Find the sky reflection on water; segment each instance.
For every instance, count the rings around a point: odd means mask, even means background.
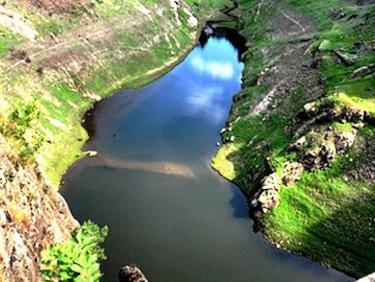
[[[198,45],[183,62],[170,72],[150,85],[134,91],[125,90],[97,104],[90,124],[95,128],[95,135],[85,146],[85,150],[98,150],[98,157],[80,160],[72,167],[66,177],[63,192],[74,214],[80,221],[91,219],[101,225],[108,225],[110,232],[105,244],[108,260],[104,262],[105,281],[116,282],[118,269],[125,264],[134,263],[140,266],[152,281],[206,282],[245,282],[249,281],[260,282],[276,281],[283,282],[317,282],[346,281],[345,276],[302,258],[295,257],[275,249],[263,240],[261,236],[251,233],[251,222],[248,217],[247,201],[238,188],[215,173],[207,163],[217,149],[215,144],[220,141],[220,130],[224,125],[234,96],[241,88],[241,72],[244,66],[238,59],[239,55],[229,40],[215,37],[208,40],[204,47]]]

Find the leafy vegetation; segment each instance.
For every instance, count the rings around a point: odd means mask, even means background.
[[[41,272],[43,276],[43,281],[47,282],[51,281],[72,282],[99,282],[101,275],[99,262],[106,259],[104,252],[100,245],[104,240],[108,233],[108,227],[101,228],[90,221],[86,222],[73,233],[71,239],[63,243],[52,245],[42,253],[42,261]]]
[[[20,155],[23,161],[28,162],[33,162],[35,156],[41,147],[44,141],[44,139],[36,129],[35,126],[36,122],[39,118],[40,112],[35,99],[27,103],[18,101],[13,104],[13,110],[8,117],[8,121],[1,124],[0,131],[8,138],[14,141],[19,148]]]

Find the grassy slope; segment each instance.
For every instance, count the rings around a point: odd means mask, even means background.
[[[121,87],[137,87],[157,78],[171,68],[195,44],[197,27],[192,27],[188,22],[188,16],[181,7],[177,9],[178,17],[169,5],[170,0],[111,0],[93,1],[91,5],[74,9],[65,13],[51,14],[30,6],[25,8],[23,0],[16,0],[6,5],[27,17],[35,26],[39,34],[37,43],[33,44],[7,30],[0,29],[0,132],[4,134],[15,150],[28,165],[34,165],[36,159],[48,179],[54,186],[58,186],[62,175],[73,162],[82,156],[80,149],[88,136],[80,124],[84,112],[91,107],[98,97],[105,97]],[[40,56],[33,56],[53,45],[53,41],[65,43],[75,36],[86,38],[91,44],[84,44],[85,40],[80,39],[72,46]],[[31,61],[26,63],[24,58],[11,59],[11,48],[27,51],[32,56]],[[140,4],[143,11],[156,6],[165,8],[161,14],[159,10],[146,15],[135,14],[134,7]],[[112,37],[90,38],[90,32],[104,31]],[[209,8],[209,14],[201,15],[202,19],[217,14],[217,5]],[[74,67],[84,67],[77,71],[66,66],[73,62]],[[39,245],[39,238],[31,238],[33,244]],[[21,207],[16,207],[20,214],[25,214]],[[0,280],[2,280],[4,269],[0,269]],[[63,61],[73,55],[73,60]],[[23,201],[22,197],[18,197],[15,201]],[[126,20],[131,20],[130,24],[126,26]],[[34,195],[26,197],[32,201]],[[15,191],[9,191],[13,197]],[[44,210],[38,205],[37,210]],[[42,215],[48,218],[49,213]],[[14,64],[19,64],[13,70]],[[26,190],[21,186],[22,191]]]
[[[59,57],[57,67],[48,65],[50,60],[49,54],[33,59],[29,66],[21,65],[9,72],[5,71],[13,64],[7,57],[10,47],[38,52],[38,45],[31,45],[8,31],[1,31],[3,35],[0,39],[0,53],[3,58],[2,79],[0,85],[2,98],[0,119],[2,132],[21,155],[25,162],[31,163],[36,159],[50,182],[57,188],[62,175],[73,162],[82,156],[80,149],[88,136],[80,125],[82,115],[88,110],[98,97],[103,97],[124,86],[130,87],[140,85],[157,77],[167,69],[166,63],[176,60],[194,44],[193,29],[188,26],[186,14],[179,10],[181,22],[180,27],[175,19],[175,14],[167,9],[163,15],[153,15],[152,19],[143,16],[142,21],[134,28],[129,25],[124,27],[121,23],[116,23],[116,19],[124,17],[123,21],[140,19],[132,17],[136,5],[143,4],[145,9],[155,7],[154,1],[128,1],[109,0],[105,1],[93,1],[91,5],[77,8],[61,14],[49,14],[37,9],[25,9],[20,0],[11,3],[13,9],[27,16],[36,28],[39,34],[38,42],[43,42],[51,36],[61,36],[61,40],[70,40],[63,36],[69,32],[74,32],[89,20],[100,27],[112,24],[111,38],[105,38],[108,42],[97,47],[83,44],[79,41]],[[64,56],[73,55],[78,57],[78,64],[84,67],[78,73],[64,67]],[[157,43],[153,43],[154,37],[164,34],[165,27],[173,30],[168,37],[160,36]],[[43,75],[38,75],[36,71],[41,65],[45,69]],[[168,7],[170,1],[160,1],[158,5]],[[146,47],[147,52],[136,52]],[[88,29],[89,33],[97,31]],[[83,28],[82,36],[86,36]]]
[[[361,130],[353,148],[344,156],[337,159],[331,167],[323,171],[303,174],[302,179],[290,188],[281,188],[281,204],[261,219],[261,228],[269,239],[283,248],[297,253],[301,253],[354,276],[360,276],[372,272],[375,268],[375,184],[362,180],[346,180],[345,175],[347,171],[357,169],[364,160],[375,157],[364,150],[364,142],[373,138],[375,129],[368,124]],[[279,104],[278,110],[268,116],[248,117],[248,109],[258,101],[269,89],[270,85],[253,86],[257,74],[267,66],[259,52],[261,47],[283,45],[283,42],[273,41],[263,32],[271,30],[270,24],[275,6],[260,10],[260,15],[256,15],[259,1],[242,1],[243,19],[243,34],[249,39],[250,49],[246,56],[247,66],[245,73],[245,89],[238,96],[240,102],[235,102],[230,119],[233,129],[223,137],[236,136],[236,142],[227,144],[219,151],[213,162],[214,167],[225,176],[239,184],[248,196],[256,184],[266,173],[265,168],[267,161],[277,170],[282,167],[285,161],[294,157],[286,153],[286,149],[294,137],[283,129],[295,118],[296,114],[310,98],[305,96],[304,85],[301,85]],[[375,61],[375,52],[357,56],[353,66],[345,67],[332,58],[331,49],[337,49],[352,55],[354,42],[362,42],[371,45],[375,37],[375,7],[360,8],[346,1],[334,0],[321,0],[317,1],[303,0],[284,0],[283,3],[303,12],[313,20],[318,29],[310,49],[317,52],[319,48],[324,62],[321,71],[327,83],[326,90],[329,96],[338,105],[347,105],[373,112],[375,95],[375,76],[353,79],[349,76],[356,68]],[[354,19],[333,20],[330,16],[331,12],[341,9],[348,14],[357,14],[361,16]],[[364,23],[362,26],[359,19],[363,19]]]

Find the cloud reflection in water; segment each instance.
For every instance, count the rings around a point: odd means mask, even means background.
[[[215,39],[209,41],[204,48],[198,48],[194,50],[188,59],[188,66],[191,67],[189,85],[185,85],[189,92],[185,97],[185,114],[190,117],[204,119],[214,124],[222,123],[228,113],[227,107],[228,99],[231,99],[231,93],[238,91],[237,87],[242,75],[243,64],[238,62],[238,53],[228,41],[221,39]]]
[[[212,60],[206,61],[200,55],[196,55],[190,62],[191,64],[198,72],[210,75],[212,78],[219,79],[224,79],[229,80],[233,78],[235,74],[234,67],[232,63],[228,61],[226,62]]]
[[[187,108],[186,114],[193,117],[200,117],[205,118],[214,123],[221,123],[227,112],[223,104],[223,99],[225,95],[224,88],[219,86],[203,87],[205,88],[200,87],[198,84],[191,90],[191,94],[186,99]]]

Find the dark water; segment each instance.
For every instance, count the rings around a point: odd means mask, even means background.
[[[252,233],[246,200],[236,186],[226,181],[210,168],[210,160],[216,149],[215,144],[220,141],[219,132],[224,124],[230,108],[232,96],[240,90],[243,65],[238,59],[238,51],[227,38],[211,37],[204,47],[198,45],[181,64],[165,76],[150,85],[136,91],[122,91],[97,105],[89,122],[92,136],[85,149],[98,150],[98,157],[81,160],[72,167],[64,180],[63,193],[78,220],[92,219],[99,224],[109,226],[110,234],[104,245],[109,259],[104,263],[105,281],[117,281],[117,272],[121,266],[131,263],[138,264],[152,281],[258,281],[349,281],[347,277],[333,270],[328,270],[303,258],[292,256],[276,249],[266,243],[259,234]]]

